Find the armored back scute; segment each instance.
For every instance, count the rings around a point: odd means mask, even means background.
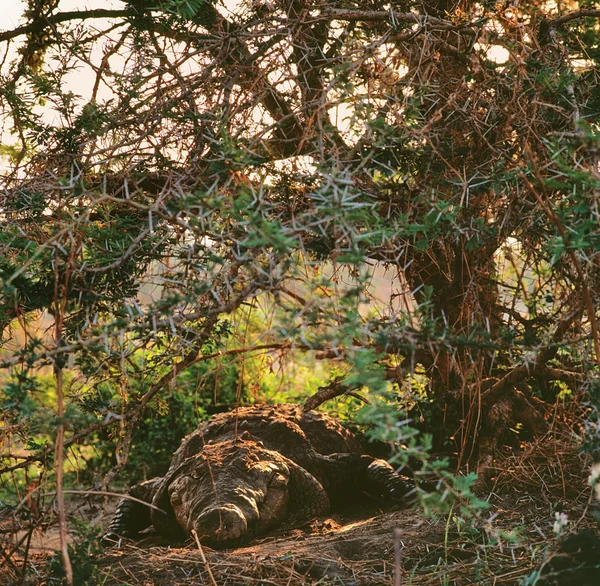
[[[387,462],[365,455],[357,438],[333,417],[317,412],[304,413],[300,407],[291,405],[255,405],[216,415],[182,441],[165,476],[131,488],[130,495],[152,504],[150,511],[139,509],[144,505],[120,503],[111,527],[112,533],[132,536],[148,525],[175,541],[195,531],[202,541],[214,546],[234,546],[283,523],[299,524],[324,513],[343,502],[362,499],[365,491],[378,498],[398,500],[415,489],[412,481],[395,473]]]

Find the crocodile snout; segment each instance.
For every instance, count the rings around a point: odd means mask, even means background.
[[[195,521],[195,528],[198,535],[199,539],[211,543],[217,543],[232,542],[237,540],[246,535],[248,528],[248,523],[241,509],[234,505],[225,506],[212,508],[202,513]]]

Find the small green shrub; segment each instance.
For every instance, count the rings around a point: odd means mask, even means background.
[[[98,586],[101,582],[101,576],[98,569],[97,560],[103,549],[100,541],[101,527],[93,527],[82,521],[75,518],[71,522],[71,530],[75,538],[73,544],[67,545],[73,571],[74,584],[78,586]],[[65,584],[65,574],[60,551],[56,551],[52,557],[49,566],[48,584]]]

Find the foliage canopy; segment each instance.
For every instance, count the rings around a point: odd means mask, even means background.
[[[599,298],[599,178],[598,159],[600,12],[588,2],[496,2],[259,0],[225,5],[207,0],[115,1],[110,8],[65,11],[58,0],[28,0],[22,26],[0,33],[3,51],[0,105],[4,131],[0,244],[1,311],[4,433],[27,441],[44,429],[49,442],[19,455],[6,453],[5,472],[51,456],[55,429],[63,429],[66,445],[74,445],[116,424],[124,428],[118,463],[124,465],[134,429],[145,409],[195,364],[205,361],[243,370],[246,358],[257,355],[276,372],[307,357],[325,363],[322,397],[363,390],[405,398],[411,389],[420,390],[406,406],[439,448],[458,452],[462,463],[476,457],[485,471],[497,446],[518,429],[534,435],[544,429],[547,405],[585,389],[597,391],[596,374],[600,353],[596,317]],[[51,366],[58,390],[55,404],[39,405],[39,373]],[[230,378],[227,401],[251,391],[234,379]],[[390,277],[385,300],[373,283],[384,269]]]

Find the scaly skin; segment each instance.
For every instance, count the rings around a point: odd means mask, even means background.
[[[316,412],[305,413],[298,407],[289,405],[244,407],[232,412],[215,416],[182,441],[165,476],[133,487],[128,494],[153,505],[156,509],[128,500],[121,501],[108,531],[113,534],[134,538],[141,530],[151,525],[160,533],[173,540],[185,538],[194,530],[202,542],[221,547],[237,545],[284,522],[298,524],[320,515],[343,503],[360,500],[364,492],[385,500],[399,500],[415,489],[412,481],[396,474],[388,463],[364,454],[356,437],[332,417]]]

